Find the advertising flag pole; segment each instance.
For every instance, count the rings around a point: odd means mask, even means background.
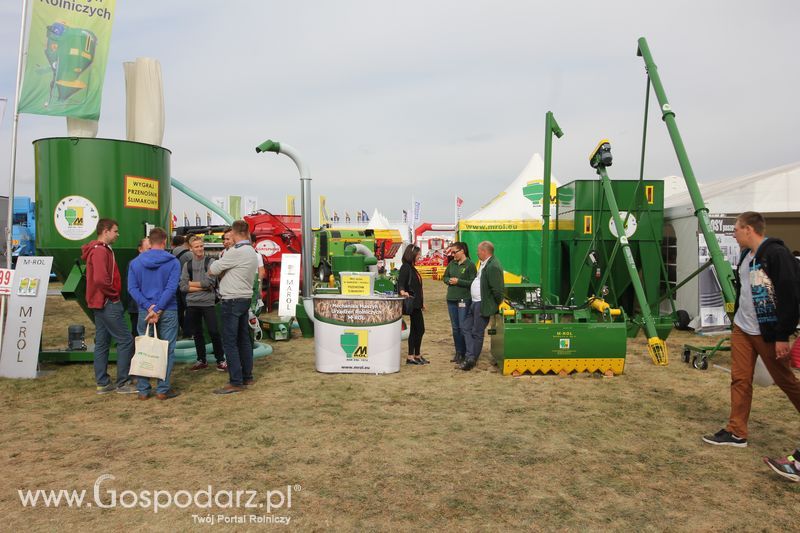
[[[28,1],[22,0],[22,9],[19,42],[19,50],[14,104],[13,105],[13,113],[10,166],[7,220],[6,235],[6,268],[11,268],[12,258],[12,237],[13,215],[13,205],[15,190],[15,174],[18,128],[19,116],[18,109],[23,67],[25,52],[24,48],[25,36],[25,26],[27,17]]]
[[[6,244],[5,248],[6,256],[6,268],[10,269],[12,264],[12,239],[13,217],[13,206],[15,190],[15,175],[17,140],[19,116],[18,107],[24,58],[25,26],[27,17],[28,1],[22,0],[22,6],[17,71],[14,103],[13,104],[13,116],[11,142],[11,149],[7,214],[7,225],[5,229]],[[7,296],[3,295],[0,299],[0,347],[4,333]]]

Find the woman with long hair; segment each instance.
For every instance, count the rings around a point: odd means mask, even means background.
[[[409,244],[404,251],[398,277],[398,289],[400,295],[412,300],[409,316],[410,320],[408,343],[408,353],[406,364],[420,365],[429,363],[429,361],[420,355],[421,341],[425,331],[423,312],[425,310],[422,283],[422,278],[414,265],[419,256],[421,251],[418,246]]]

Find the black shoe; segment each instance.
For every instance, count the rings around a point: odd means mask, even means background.
[[[421,356],[417,356],[420,364],[430,364],[430,361]]]
[[[738,437],[724,428],[713,435],[702,436],[702,440],[707,443],[714,445],[722,445],[738,447],[742,448],[747,447],[747,439]]]
[[[476,361],[469,360],[465,360],[458,368],[459,368],[464,371],[468,371],[472,370],[475,366],[476,365]]]
[[[406,360],[406,364],[409,365],[419,365],[423,364],[423,363],[416,359],[411,358],[407,358]]]

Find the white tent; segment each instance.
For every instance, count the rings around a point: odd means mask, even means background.
[[[765,215],[767,223],[767,234],[784,240],[790,250],[800,250],[800,162],[755,173],[699,185],[702,196],[713,222],[717,222],[716,232],[724,254],[735,262],[738,258],[738,248],[731,236],[731,227],[736,215],[746,211],[757,211]],[[665,197],[665,235],[674,240],[670,245],[675,247],[675,252],[669,255],[668,266],[676,272],[674,280],[681,282],[697,269],[701,260],[701,252],[705,257],[706,251],[700,240],[698,225],[690,195],[686,192]],[[693,317],[707,313],[700,303],[706,291],[695,276],[677,292],[676,304],[679,309],[684,309]]]
[[[487,240],[494,243],[496,253],[506,271],[523,276],[532,281],[539,279],[541,251],[542,203],[535,204],[523,195],[523,189],[528,185],[543,182],[543,160],[539,154],[535,153],[517,177],[498,195],[476,212],[459,222],[459,238],[475,251],[481,241]],[[550,198],[554,196],[558,183],[551,175]],[[554,221],[554,208],[551,212],[551,221]]]
[[[392,228],[392,226],[386,217],[381,213],[380,213],[376,207],[366,227],[369,229],[388,229]]]
[[[538,153],[534,153],[528,163],[516,178],[501,192],[481,208],[461,222],[478,220],[482,221],[535,220],[542,220],[542,209],[541,205],[534,206],[532,202],[523,195],[523,188],[531,183],[542,182],[544,170],[542,157]],[[559,183],[551,176],[552,183],[551,190],[553,192]]]
[[[756,211],[764,213],[800,213],[800,162],[768,170],[735,178],[729,178],[706,184],[700,184],[700,190],[707,207],[711,213],[740,213],[746,211]],[[688,191],[667,197],[664,202],[667,217],[674,218],[692,214],[694,211]]]

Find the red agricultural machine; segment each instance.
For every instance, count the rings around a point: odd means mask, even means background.
[[[284,253],[301,253],[301,235],[302,231],[300,215],[274,215],[264,210],[260,210],[255,214],[245,216],[244,219],[247,223],[254,240],[254,245],[264,261],[265,275],[262,281],[262,299],[267,310],[271,310],[279,295],[280,278],[282,257]]]

